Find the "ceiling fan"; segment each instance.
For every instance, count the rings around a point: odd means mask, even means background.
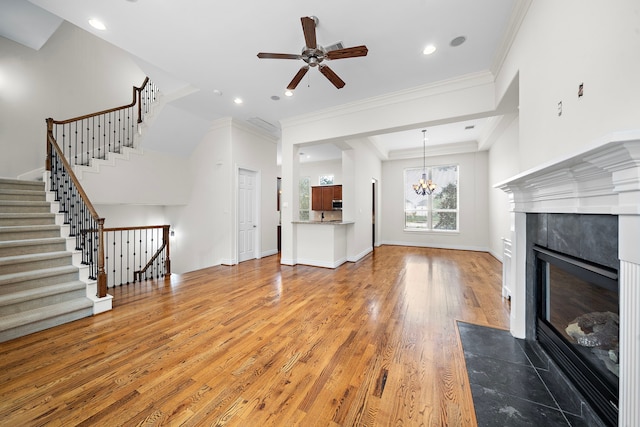
[[[266,53],[262,52],[258,53],[258,58],[265,59],[301,59],[306,63],[297,73],[287,87],[288,90],[294,90],[308,71],[310,67],[318,67],[319,71],[338,89],[344,87],[345,83],[333,70],[323,63],[324,60],[331,60],[355,57],[366,56],[368,52],[367,46],[363,45],[354,47],[331,50],[327,50],[322,46],[317,44],[316,37],[316,27],[318,23],[318,18],[314,16],[310,17],[302,17],[301,20],[306,46],[302,49],[302,54]]]

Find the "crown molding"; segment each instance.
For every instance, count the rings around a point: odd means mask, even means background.
[[[509,21],[507,25],[507,29],[503,35],[499,48],[497,50],[490,68],[491,73],[495,76],[498,75],[517,35],[533,0],[518,0],[515,4]]]
[[[330,119],[372,109],[429,97],[446,93],[458,91],[482,85],[493,84],[495,80],[494,75],[488,71],[483,71],[454,78],[415,87],[354,102],[302,115],[292,117],[280,120],[280,123],[283,130],[288,127],[301,126],[323,120]]]
[[[478,143],[475,141],[466,141],[457,143],[428,146],[426,150],[427,157],[470,153],[478,152]],[[413,149],[396,150],[388,152],[387,160],[397,160],[419,158],[423,157],[423,152],[422,148],[411,148]]]

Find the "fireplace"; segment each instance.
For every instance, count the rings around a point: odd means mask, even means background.
[[[550,355],[559,345],[566,345],[569,354],[579,355],[587,369],[574,368],[582,372],[591,371],[605,407],[614,415],[600,416],[608,424],[615,424],[615,407],[617,403],[618,426],[640,425],[640,366],[638,359],[640,352],[640,236],[640,130],[613,133],[584,146],[580,151],[522,173],[494,186],[508,193],[511,203],[511,234],[511,266],[505,277],[511,300],[511,334],[518,338],[547,341],[546,352]],[[554,261],[558,256],[605,271],[605,285],[598,279],[577,274],[577,283],[569,284],[580,289],[572,293],[581,297],[590,293],[602,294],[602,299],[614,301],[617,287],[618,312],[613,304],[605,303],[583,309],[584,313],[569,312],[569,307],[590,306],[583,300],[563,307],[554,301],[567,289],[554,284],[556,280],[566,282],[566,264]],[[615,342],[600,346],[608,349],[592,359],[593,351],[583,346],[576,346],[567,330],[576,332],[572,323],[589,321],[615,322],[617,313],[619,321],[619,350],[616,357]],[[581,387],[579,378],[572,377],[571,382],[587,401],[594,400]],[[551,280],[550,289],[540,287],[537,275],[540,271]],[[610,368],[601,369],[606,365],[606,357],[610,358]],[[558,317],[553,312],[564,311],[564,317]],[[571,266],[568,273],[571,277],[575,271]],[[572,368],[561,368],[562,373]]]
[[[536,303],[536,337],[541,346],[563,371],[600,417],[609,425],[617,425],[618,411],[619,344],[619,303],[617,270],[538,246],[534,246]]]

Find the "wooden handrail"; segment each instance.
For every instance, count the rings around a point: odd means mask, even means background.
[[[133,88],[133,101],[129,104],[85,115],[69,119],[63,120],[55,120],[51,119],[53,124],[66,124],[70,123],[113,112],[132,107],[138,103],[138,123],[142,123],[141,114],[141,106],[139,100],[140,94],[144,89],[149,81],[149,77],[146,77],[143,83],[139,88],[135,86]]]
[[[164,241],[162,245],[156,252],[142,269],[137,271],[134,271],[134,282],[136,281],[140,281],[141,276],[155,261],[160,255],[167,245],[167,241]],[[167,273],[170,274],[170,272]]]
[[[139,230],[144,229],[154,229],[165,228],[168,230],[170,227],[170,225],[153,225],[149,226],[145,226],[123,227],[118,227],[104,228],[104,232],[123,231]]]
[[[78,192],[83,202],[86,206],[91,216],[98,224],[98,239],[97,286],[97,296],[101,298],[107,296],[107,282],[106,273],[104,267],[104,247],[103,238],[104,218],[100,218],[91,202],[80,183],[71,166],[65,157],[62,151],[58,145],[53,134],[53,128],[54,120],[51,118],[46,119],[47,125],[47,156],[46,167],[47,171],[51,172],[51,158],[52,150],[55,150],[63,166]]]
[[[90,213],[94,220],[99,221],[100,218],[81,185],[73,170],[56,141],[52,132],[54,120],[48,117],[47,122],[47,136],[48,146],[53,148],[57,153],[64,167],[67,171],[69,176],[78,190]],[[47,170],[51,172],[50,156],[48,156],[48,161]]]

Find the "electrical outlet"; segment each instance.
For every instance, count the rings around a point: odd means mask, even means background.
[[[585,83],[580,83],[579,85],[578,92],[578,96],[579,98],[583,96],[584,84]]]
[[[559,101],[558,104],[558,116],[561,116],[562,114],[562,101]]]

